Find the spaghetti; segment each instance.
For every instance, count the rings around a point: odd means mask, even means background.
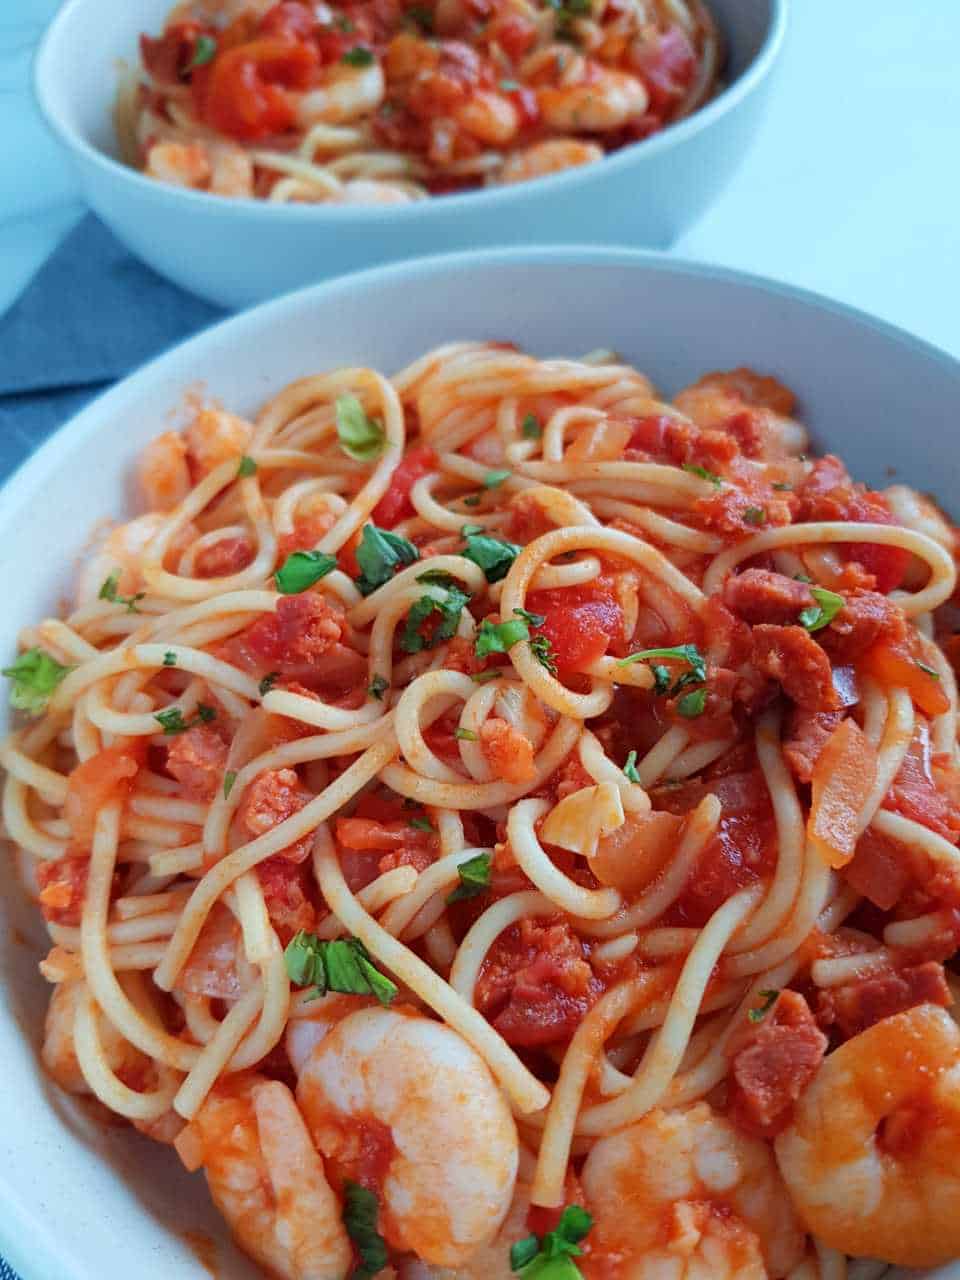
[[[148,511],[104,536],[83,567],[72,613],[27,627],[8,677],[23,721],[1,747],[4,825],[52,939],[40,969],[53,987],[42,1060],[65,1090],[94,1097],[206,1173],[212,1195],[243,1246],[270,1272],[294,1280],[364,1274],[473,1277],[579,1275],[858,1276],[877,1274],[860,1255],[920,1267],[960,1257],[960,1188],[952,1162],[960,1140],[960,1045],[945,968],[960,944],[960,774],[951,608],[957,533],[928,501],[899,487],[886,496],[854,483],[837,457],[811,458],[787,389],[747,370],[710,374],[665,403],[647,379],[610,353],[540,361],[507,344],[462,342],[434,350],[391,379],[361,367],[306,377],[284,389],[250,422],[212,405],[147,445],[138,474]]]
[[[396,204],[435,194],[526,180],[600,159],[605,153],[645,138],[698,109],[715,90],[721,58],[715,26],[702,0],[438,0],[419,5],[400,0],[351,0],[333,5],[296,0],[186,0],[171,12],[162,35],[141,37],[142,66],[121,88],[116,121],[127,161],[157,180],[225,196],[254,197],[279,202]]]

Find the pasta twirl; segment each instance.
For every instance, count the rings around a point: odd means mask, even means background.
[[[379,1274],[472,1280],[543,1273],[560,1257],[567,1277],[860,1275],[870,1257],[920,1267],[960,1257],[960,1044],[945,967],[960,943],[960,767],[948,603],[955,594],[957,533],[927,499],[867,490],[833,457],[812,458],[788,389],[746,369],[709,374],[668,401],[616,355],[539,360],[507,344],[459,342],[429,353],[392,377],[361,367],[308,376],[281,391],[251,422],[212,405],[148,444],[137,475],[147,511],[101,537],[81,569],[71,613],[25,627],[21,654],[5,670],[19,719],[3,746],[3,822],[52,937],[40,970],[53,987],[41,1058],[63,1089],[89,1095],[200,1170],[240,1245],[270,1274],[293,1280]]]

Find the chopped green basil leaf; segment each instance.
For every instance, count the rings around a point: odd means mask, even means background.
[[[514,614],[520,617],[527,622],[530,626],[539,627],[543,625],[546,620],[546,616],[537,614],[521,608],[514,608]]]
[[[230,770],[225,773],[223,783],[223,793],[225,799],[229,797],[237,778],[237,771]]]
[[[271,691],[279,677],[279,672],[271,672],[264,676],[260,681],[258,687],[259,692],[262,698]]]
[[[536,416],[531,412],[525,415],[521,425],[521,433],[524,439],[532,440],[539,439],[542,435],[543,428]]]
[[[357,45],[344,53],[341,58],[341,62],[346,65],[359,68],[364,68],[372,65],[375,59],[372,51],[364,46]]]
[[[810,632],[815,632],[829,625],[845,603],[844,597],[827,589],[815,586],[811,588],[811,593],[814,597],[816,604],[805,609],[799,614],[799,623]]]
[[[164,667],[175,667],[177,664],[177,656],[175,652],[171,651],[165,651],[163,659],[163,663]]]
[[[244,478],[254,476],[257,472],[257,465],[253,458],[247,455],[243,455],[240,460],[237,475]]]
[[[491,667],[473,674],[471,678],[475,683],[484,684],[505,674],[505,669],[500,667]]]
[[[935,680],[940,680],[941,676],[935,669],[918,659],[914,659],[915,663],[920,670]]]
[[[433,648],[442,641],[452,638],[458,627],[463,609],[472,598],[455,587],[436,589],[435,593],[424,595],[411,606],[400,639],[400,647],[404,652],[415,653],[427,648]],[[440,622],[427,637],[422,633],[422,624],[435,613],[440,613]]]
[[[372,995],[384,1006],[390,1005],[399,988],[375,967],[362,943],[354,938],[332,941],[324,941],[301,929],[289,942],[284,953],[287,972],[292,982],[299,986],[316,986],[318,995],[322,996],[329,991],[349,994]]]
[[[687,463],[682,463],[682,470],[695,475],[704,480],[708,481],[716,487],[721,487],[722,482],[720,477],[701,466],[697,464]]]
[[[639,661],[645,661],[656,658],[663,658],[686,662],[690,667],[695,680],[700,681],[706,680],[706,664],[703,656],[695,644],[685,644],[680,646],[646,649],[631,654],[617,662],[617,666],[626,666]]]
[[[656,693],[661,695],[668,692],[672,683],[671,674],[668,668],[660,664],[651,663],[651,668],[654,678],[654,689]]]
[[[352,458],[361,462],[373,461],[382,454],[386,440],[385,431],[379,422],[367,416],[360,401],[356,396],[345,394],[336,398],[335,410],[337,433],[341,448]],[[368,54],[370,62],[373,55],[364,49],[360,51]],[[344,55],[343,62],[348,60],[349,55]],[[353,63],[353,65],[368,65],[365,63]]]
[[[449,904],[478,896],[489,888],[491,875],[492,853],[481,853],[459,864],[457,868],[460,883],[449,895],[445,901]]]
[[[185,66],[185,71],[190,71],[198,67],[206,65],[212,61],[217,51],[217,41],[213,36],[206,34],[201,34],[197,39],[194,46],[193,54],[189,63]]]
[[[756,526],[763,525],[766,521],[766,513],[762,508],[756,507],[747,507],[743,513],[743,521],[751,525]]]
[[[465,535],[466,548],[462,555],[481,567],[489,583],[494,583],[504,578],[522,548],[515,544],[479,534]]]
[[[579,1245],[593,1225],[593,1217],[579,1205],[569,1205],[564,1210],[555,1230],[547,1233],[541,1238],[531,1235],[513,1245],[510,1251],[511,1269],[524,1280],[577,1280],[582,1274],[572,1259],[583,1255]]]
[[[302,593],[337,567],[336,558],[332,555],[316,551],[293,551],[274,575],[276,588],[281,594],[290,595]]]
[[[408,824],[411,828],[422,831],[432,833],[435,829],[429,819],[425,817],[414,817],[409,820]]]
[[[351,1271],[351,1280],[368,1280],[388,1266],[389,1254],[386,1243],[377,1229],[379,1203],[377,1194],[355,1182],[347,1180],[344,1184],[344,1203],[342,1217],[345,1229],[360,1258],[360,1266]]]
[[[479,735],[474,731],[460,727],[455,730],[455,738],[459,740],[472,741],[479,741]]]
[[[791,484],[783,482],[774,482],[771,487],[776,491],[792,491],[793,487]]]
[[[512,474],[508,468],[504,470],[492,470],[487,472],[484,476],[482,481],[484,488],[491,489],[499,486]]]
[[[511,619],[495,625],[485,618],[480,624],[475,639],[475,650],[477,658],[483,658],[492,653],[505,653],[516,644],[530,638],[529,628],[522,619]]]
[[[408,8],[404,16],[412,21],[426,34],[432,34],[434,27],[433,12],[425,5],[413,5]]]
[[[521,87],[518,81],[510,79],[501,79],[499,82],[499,88],[502,93],[510,93],[518,91]]]
[[[392,578],[395,569],[414,563],[419,559],[419,550],[405,538],[371,524],[366,524],[363,529],[361,540],[354,553],[362,575],[355,582],[364,597],[369,595]]]
[[[677,701],[677,709],[678,713],[687,718],[695,718],[701,715],[705,709],[707,693],[705,688],[701,688],[686,694]]]
[[[623,772],[630,782],[636,783],[640,783],[641,779],[636,767],[637,756],[638,754],[636,750],[631,750],[628,755],[623,768]]]
[[[485,533],[484,526],[473,524],[464,524],[461,529],[461,537],[465,540],[473,536]]]
[[[50,698],[58,686],[74,667],[61,664],[39,647],[34,647],[20,655],[11,666],[2,669],[2,674],[12,681],[9,697],[9,703],[12,708],[37,716],[44,711]]]
[[[465,506],[474,507],[479,506],[481,499],[481,495],[477,494],[471,494],[473,495],[468,495],[463,498],[463,502]]]
[[[553,676],[557,675],[558,669],[552,644],[548,637],[544,635],[538,635],[530,638],[529,645],[532,653],[539,663]]]

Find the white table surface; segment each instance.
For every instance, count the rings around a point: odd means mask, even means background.
[[[791,32],[764,130],[727,193],[675,249],[680,254],[778,277],[839,298],[903,326],[960,357],[960,0],[793,0]],[[6,307],[79,215],[80,209],[68,169],[30,102],[29,73],[32,49],[59,0],[0,0],[0,311]]]

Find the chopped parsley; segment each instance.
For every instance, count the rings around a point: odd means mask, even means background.
[[[668,693],[672,683],[672,677],[669,669],[661,664],[651,663],[651,668],[654,678],[654,688],[656,693],[661,695]]]
[[[518,81],[510,79],[503,79],[499,81],[499,88],[502,93],[510,93],[518,91],[521,87]]]
[[[161,726],[165,735],[172,735],[182,733],[200,724],[208,723],[216,718],[216,709],[200,702],[197,708],[197,714],[192,720],[184,721],[181,708],[171,707],[159,713],[154,713],[154,718]]]
[[[361,45],[357,45],[345,52],[341,58],[341,63],[354,67],[363,68],[371,66],[375,60],[373,52],[369,49]]]
[[[636,750],[631,750],[628,755],[623,767],[623,772],[629,781],[633,783],[640,783],[641,779],[636,767],[636,763],[638,754]]]
[[[843,596],[824,588],[813,586],[811,592],[817,604],[805,608],[799,615],[799,623],[810,632],[815,632],[829,625],[840,610],[844,607],[845,601]]]
[[[171,651],[165,651],[163,659],[163,667],[175,667],[177,664],[177,656],[175,652]]]
[[[529,642],[530,649],[537,661],[553,676],[557,675],[558,669],[552,644],[548,637],[543,635],[538,635],[531,638]]]
[[[461,537],[465,540],[473,536],[483,534],[485,531],[484,526],[475,524],[468,524],[462,525],[461,532]]]
[[[333,555],[316,551],[293,551],[274,575],[276,588],[281,594],[288,595],[300,594],[336,568],[338,563]]]
[[[745,509],[743,513],[743,519],[745,523],[755,526],[760,526],[766,523],[766,512],[761,508],[752,506]]]
[[[421,816],[417,816],[408,820],[408,825],[413,829],[428,833],[432,833],[436,830],[428,818]]]
[[[490,886],[492,858],[492,853],[481,853],[459,864],[457,868],[460,883],[448,896],[446,900],[448,905],[459,901],[471,899],[485,892]]]
[[[476,533],[465,535],[466,546],[463,555],[482,569],[489,583],[494,583],[503,579],[506,575],[522,548],[518,545]]]
[[[376,674],[373,678],[367,690],[369,696],[378,701],[382,701],[385,693],[390,687],[389,682],[381,674]]]
[[[337,433],[341,448],[354,460],[362,462],[373,461],[382,454],[386,439],[385,431],[379,422],[367,416],[360,401],[356,396],[345,394],[336,398],[335,411]],[[343,61],[347,61],[346,54]]]
[[[503,675],[505,669],[498,667],[491,667],[473,674],[470,679],[478,684],[484,684]]]
[[[36,716],[44,711],[50,698],[61,682],[73,668],[61,664],[39,647],[34,647],[20,655],[11,666],[2,669],[2,674],[12,682],[9,694],[9,703],[12,708]]]
[[[261,679],[259,683],[258,688],[261,697],[265,696],[271,691],[279,677],[279,672],[270,672]]]
[[[707,692],[705,688],[701,688],[694,691],[689,692],[679,698],[676,708],[679,714],[687,718],[696,718],[704,712],[706,704]]]
[[[721,478],[698,464],[687,463],[683,463],[681,469],[711,483],[716,487],[721,487],[722,483]]]
[[[695,682],[705,681],[707,676],[705,659],[695,644],[686,644],[678,646],[655,648],[638,651],[618,661],[616,666],[627,666],[639,661],[646,661],[657,658],[671,659],[687,663],[691,669],[691,674]]]
[[[395,569],[417,562],[420,555],[418,549],[405,538],[371,524],[363,526],[362,538],[354,553],[362,575],[356,580],[356,585],[365,597],[392,579]]]
[[[785,482],[774,482],[772,485],[773,490],[778,491],[793,491],[793,485]]]
[[[778,989],[761,990],[758,994],[763,1001],[763,1003],[750,1009],[747,1015],[750,1022],[755,1023],[759,1023],[773,1007],[780,993]]]
[[[200,34],[196,40],[191,58],[184,70],[188,72],[196,68],[209,64],[215,56],[217,51],[217,41],[213,36],[206,34]]]
[[[457,727],[454,734],[455,738],[459,740],[470,741],[479,741],[479,735],[474,731],[460,727]]]
[[[233,770],[229,770],[224,774],[223,787],[223,795],[225,799],[229,797],[237,778],[237,771]]]
[[[463,502],[465,506],[474,507],[479,506],[481,499],[481,495],[477,494],[471,494],[473,495],[468,495],[463,498]]]
[[[102,584],[97,597],[112,603],[125,605],[128,612],[141,612],[137,607],[137,603],[146,596],[144,591],[131,596],[123,596],[118,593],[118,587],[121,571],[116,569]]]
[[[452,638],[456,632],[464,608],[470,601],[471,597],[453,585],[423,596],[412,605],[408,613],[406,623],[400,638],[400,648],[407,653],[416,653],[435,646],[442,641]],[[428,637],[423,634],[422,624],[438,612],[441,620]]]
[[[247,455],[243,455],[240,460],[238,467],[238,476],[244,478],[254,476],[257,472],[257,465],[254,459]]]
[[[530,626],[537,627],[542,626],[546,620],[546,616],[534,613],[522,608],[514,608],[514,613],[525,620]]]
[[[316,935],[300,930],[287,945],[284,952],[286,970],[292,982],[299,987],[315,986],[314,996],[319,997],[331,992],[374,996],[384,1006],[388,1006],[399,992],[396,984],[377,969],[362,943],[356,938],[331,941],[320,940]]]
[[[500,486],[511,474],[510,469],[504,470],[492,470],[487,472],[484,476],[482,481],[484,488],[490,489]]]
[[[524,1280],[578,1280],[583,1275],[572,1259],[583,1255],[579,1245],[593,1226],[593,1217],[579,1205],[568,1205],[563,1211],[555,1230],[547,1233],[541,1238],[533,1234],[514,1244],[510,1250],[510,1268]]]
[[[347,1180],[343,1183],[344,1201],[342,1221],[360,1259],[360,1265],[351,1271],[351,1280],[365,1280],[376,1275],[388,1265],[389,1255],[386,1243],[377,1229],[379,1202],[376,1193],[355,1182]]]
[[[542,435],[543,429],[542,425],[536,416],[531,412],[526,414],[522,421],[521,428],[521,433],[523,438],[529,440],[534,440],[539,439]]]
[[[486,619],[480,623],[475,640],[475,653],[478,658],[483,658],[493,653],[507,653],[514,645],[530,638],[529,626],[522,618],[514,618],[495,624]]]

